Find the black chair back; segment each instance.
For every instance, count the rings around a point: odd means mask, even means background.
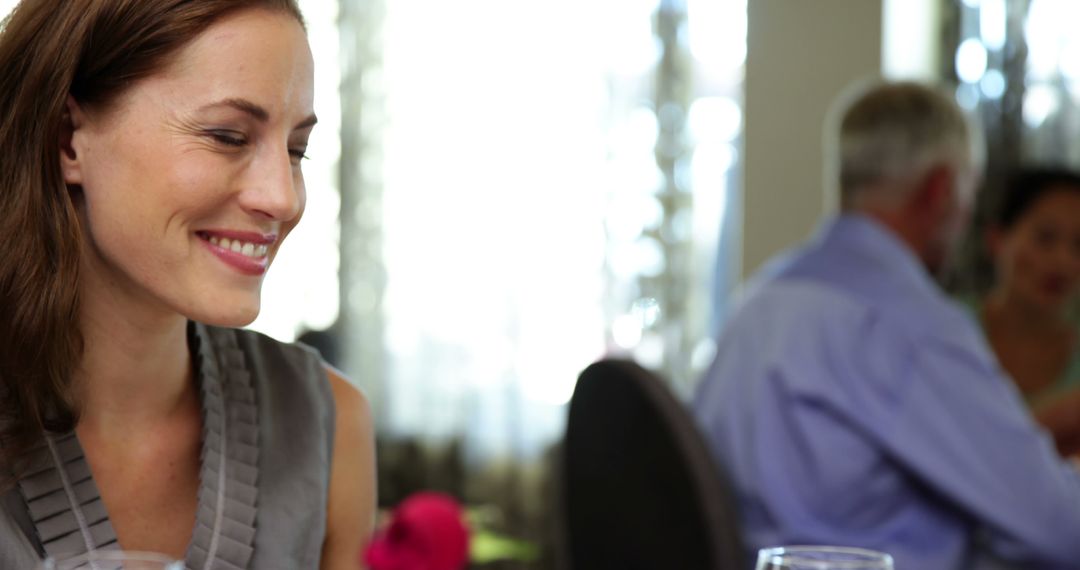
[[[561,469],[561,484],[564,551],[560,560],[572,570],[746,570],[729,483],[717,468],[690,414],[657,376],[631,361],[601,360],[581,372],[570,406]]]

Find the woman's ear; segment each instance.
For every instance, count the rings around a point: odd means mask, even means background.
[[[80,158],[76,139],[80,129],[85,125],[85,114],[77,101],[69,94],[65,104],[61,125],[59,145],[60,154],[59,158],[63,176],[65,183],[69,185],[81,185],[83,181]]]

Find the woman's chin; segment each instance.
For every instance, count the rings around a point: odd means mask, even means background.
[[[207,325],[230,328],[239,328],[251,324],[258,316],[260,312],[260,301],[257,295],[249,302],[231,303],[228,308],[224,309],[218,304],[212,307],[203,307],[195,310],[186,316],[190,319]]]
[[[1063,314],[1069,306],[1068,297],[1055,292],[1039,291],[1034,294],[1029,296],[1028,305],[1033,309],[1037,310],[1041,313],[1049,315],[1054,315]]]

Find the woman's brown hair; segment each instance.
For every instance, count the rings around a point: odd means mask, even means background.
[[[107,106],[131,84],[166,67],[173,55],[219,19],[242,9],[261,8],[282,11],[303,22],[295,0],[23,0],[4,22],[0,37],[0,488],[19,472],[21,458],[49,432],[63,433],[75,428],[79,407],[70,394],[71,378],[81,359],[82,343],[78,319],[81,234],[72,195],[81,189],[66,187],[60,169],[61,138],[68,95],[87,106]]]

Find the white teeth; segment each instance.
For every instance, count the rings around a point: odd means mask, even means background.
[[[260,258],[264,257],[268,254],[269,248],[267,244],[258,244],[236,240],[231,240],[227,238],[214,236],[209,236],[208,241],[212,244],[229,251],[253,258]]]

